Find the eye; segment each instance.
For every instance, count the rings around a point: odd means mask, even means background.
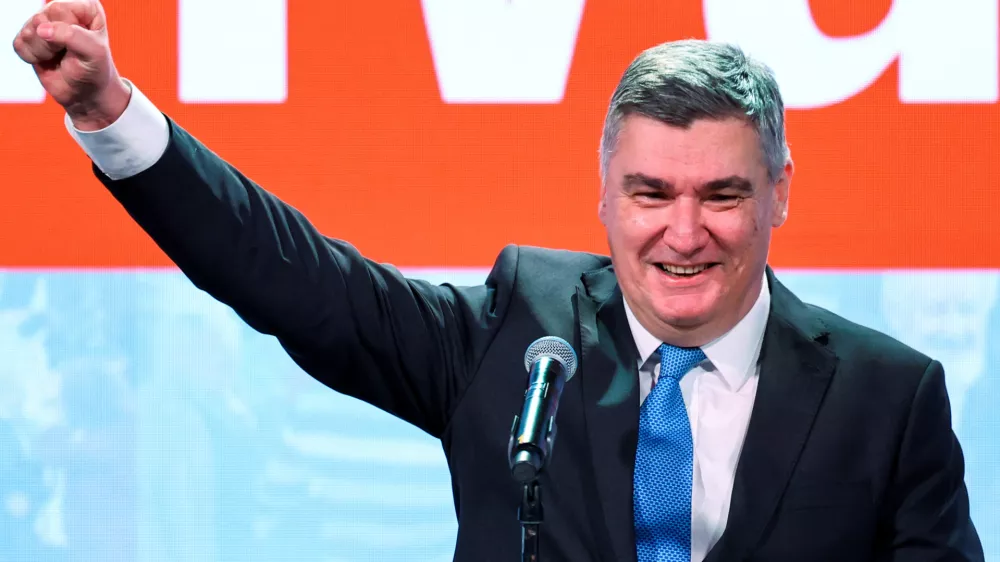
[[[734,194],[714,194],[709,197],[709,201],[716,201],[721,202],[734,201],[739,199],[742,197]]]
[[[662,191],[652,190],[642,191],[636,193],[635,196],[641,199],[656,200],[660,200],[665,199],[665,195]]]
[[[733,193],[715,193],[710,195],[705,199],[705,203],[713,208],[720,209],[728,209],[737,207],[745,199],[745,195]]]

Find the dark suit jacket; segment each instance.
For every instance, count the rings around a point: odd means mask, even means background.
[[[506,447],[513,418],[520,408],[526,384],[523,353],[535,338],[554,334],[574,344],[581,367],[565,389],[558,414],[559,434],[552,459],[541,479],[545,519],[540,536],[544,561],[635,560],[632,514],[632,479],[639,409],[637,359],[616,279],[607,256],[512,246],[504,247],[484,285],[472,287],[437,286],[404,278],[396,269],[367,260],[347,243],[321,236],[301,214],[253,183],[172,122],[170,146],[160,161],[147,171],[124,181],[112,181],[95,170],[115,198],[196,285],[233,308],[252,328],[275,336],[303,370],[333,389],[371,403],[441,439],[452,476],[458,523],[456,561],[518,560],[520,540],[517,512],[520,490],[509,473]],[[768,271],[773,301],[765,335],[758,392],[736,477],[727,531],[707,559],[818,562],[982,560],[979,539],[969,519],[962,453],[951,429],[949,406],[940,364],[883,335],[801,302]]]

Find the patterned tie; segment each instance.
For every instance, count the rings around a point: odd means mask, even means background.
[[[689,562],[691,554],[691,501],[694,446],[689,419],[679,384],[681,378],[693,367],[706,358],[701,348],[680,348],[664,344],[659,347],[660,367],[658,380],[643,404],[640,412],[639,429],[634,478],[634,520],[638,562]]]

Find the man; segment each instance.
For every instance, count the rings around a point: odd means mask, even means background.
[[[516,515],[521,491],[507,469],[507,440],[513,415],[521,405],[525,384],[521,355],[538,336],[556,335],[574,344],[581,366],[561,397],[558,446],[541,478],[545,513],[541,542],[545,560],[981,561],[980,541],[969,518],[962,452],[952,432],[942,365],[885,336],[804,304],[783,287],[766,265],[771,229],[785,222],[792,168],[784,138],[783,106],[772,74],[733,47],[695,41],[659,45],[641,54],[627,69],[611,101],[601,145],[600,218],[606,227],[611,257],[510,245],[501,252],[485,285],[459,288],[407,280],[393,268],[368,261],[346,242],[324,237],[302,216],[218,158],[117,75],[108,48],[104,14],[96,0],[49,3],[21,31],[13,46],[67,113],[69,130],[92,158],[96,176],[196,285],[230,306],[253,328],[276,337],[303,370],[332,388],[375,405],[440,438],[451,469],[458,522],[456,560],[513,560],[521,545]]]

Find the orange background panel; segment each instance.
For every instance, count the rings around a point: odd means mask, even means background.
[[[447,105],[440,100],[419,2],[289,2],[289,99],[284,105],[184,105],[177,101],[176,1],[106,1],[117,66],[165,112],[256,181],[305,212],[325,234],[351,241],[370,257],[404,266],[488,266],[504,244],[517,243],[605,252],[604,235],[596,216],[598,185],[597,145],[607,102],[624,67],[641,49],[665,40],[706,36],[699,2],[588,1],[563,102],[555,105]],[[997,104],[905,105],[898,101],[896,70],[894,65],[868,90],[832,108],[788,112],[788,136],[796,166],[789,222],[775,234],[771,263],[783,267],[1000,267],[1000,237],[993,235],[998,216],[995,196],[1000,168],[1000,111]],[[0,264],[12,266],[144,266],[170,263],[93,178],[87,159],[64,130],[61,110],[50,101],[42,105],[0,105],[3,204],[0,210]],[[851,35],[874,27],[889,8],[886,0],[845,9],[832,0],[812,3],[816,23],[829,35]]]

